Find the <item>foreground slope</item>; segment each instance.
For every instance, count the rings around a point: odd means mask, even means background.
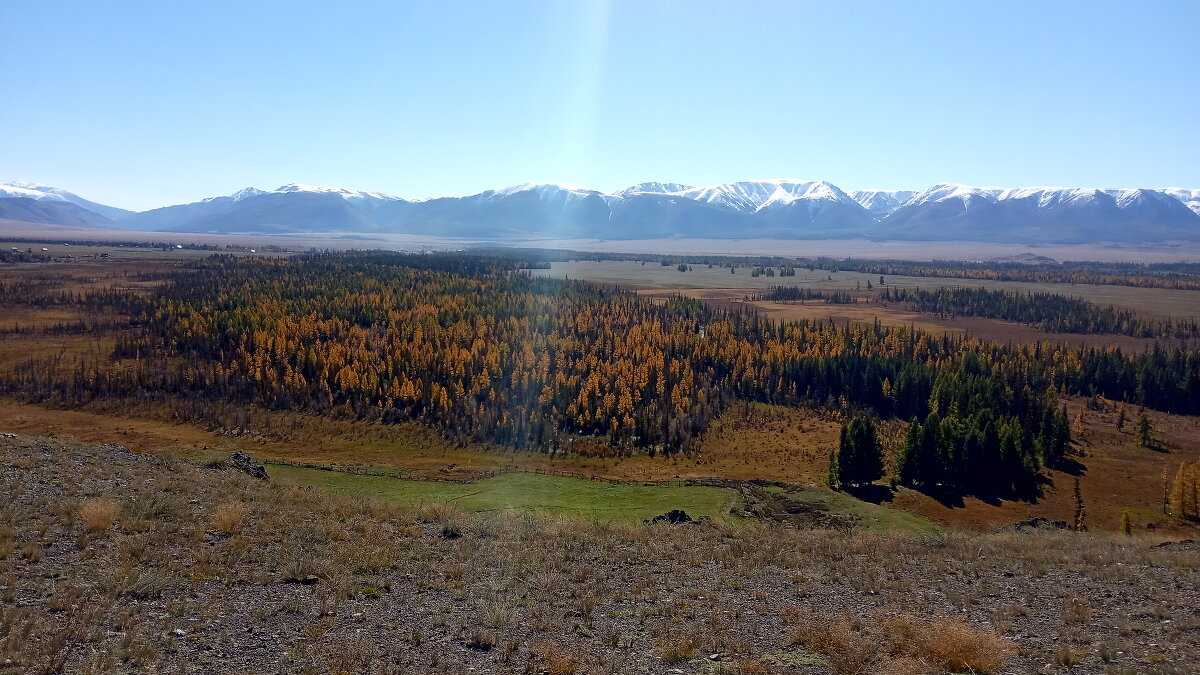
[[[38,437],[0,438],[0,482],[9,499],[0,514],[0,663],[14,672],[295,672],[804,673],[977,671],[981,672],[1094,672],[1186,673],[1200,655],[1195,608],[1200,605],[1200,577],[1194,545],[1061,532],[1012,531],[983,536],[954,534],[912,537],[730,525],[655,526],[600,524],[505,514],[469,515],[445,508],[404,510],[263,483],[225,466],[203,466],[131,453],[118,446],[75,445]]]

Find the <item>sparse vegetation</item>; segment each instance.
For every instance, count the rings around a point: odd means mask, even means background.
[[[798,529],[756,524],[648,525],[533,516],[527,513],[466,513],[444,505],[401,507],[252,479],[221,464],[203,465],[130,453],[112,446],[78,446],[45,439],[0,439],[0,479],[13,497],[0,512],[0,538],[41,549],[41,557],[8,554],[0,566],[0,655],[22,670],[155,669],[183,661],[206,671],[423,672],[633,672],[669,662],[686,671],[701,657],[717,672],[1022,672],[1040,667],[1068,648],[1075,668],[1138,667],[1147,660],[1182,669],[1200,647],[1187,617],[1200,598],[1195,545],[1154,546],[1155,540],[1046,529],[978,535],[951,532],[915,537],[892,530],[850,533],[834,529]],[[113,493],[120,484],[123,504],[105,537],[77,542],[87,520],[73,508],[46,509]],[[242,511],[256,523],[231,535],[213,533],[216,513]],[[1137,646],[1081,651],[1076,644],[1125,645],[1121,616],[1139,622]],[[1073,600],[1051,601],[1064,588],[1073,589]],[[1024,576],[1019,588],[1010,581],[1013,569]],[[94,662],[96,654],[112,655],[112,662]],[[1169,582],[1171,595],[1153,590]]]

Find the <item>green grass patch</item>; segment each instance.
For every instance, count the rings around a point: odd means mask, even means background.
[[[674,487],[646,486],[517,472],[497,476],[470,483],[406,480],[383,476],[367,476],[334,471],[278,465],[266,465],[271,479],[284,484],[309,485],[334,493],[363,496],[403,506],[443,503],[450,503],[468,511],[489,511],[517,509],[586,517],[601,520],[641,521],[674,509],[682,509],[694,518],[701,516],[719,517],[725,514],[737,496],[732,490],[713,487]]]
[[[791,497],[800,501],[825,504],[832,513],[847,513],[860,519],[858,526],[865,530],[883,532],[899,532],[915,534],[939,531],[939,526],[926,518],[897,509],[864,501],[843,493],[820,489],[806,489],[801,493],[792,493]]]

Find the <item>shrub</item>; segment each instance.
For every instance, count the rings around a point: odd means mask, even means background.
[[[227,534],[233,534],[240,531],[249,513],[249,508],[244,502],[238,501],[220,503],[213,511],[213,524],[215,529]]]
[[[79,518],[83,521],[88,532],[100,532],[105,531],[112,527],[119,515],[119,507],[111,497],[102,496],[95,498],[90,498],[81,502],[78,511]]]
[[[927,658],[943,669],[953,672],[995,673],[1001,669],[1012,650],[1011,642],[991,630],[977,628],[958,620],[940,620],[929,623],[922,650]]]

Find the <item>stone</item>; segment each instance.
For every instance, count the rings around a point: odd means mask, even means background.
[[[673,524],[694,523],[693,519],[684,511],[679,509],[674,509],[656,517],[646,521],[650,523],[666,523]]]
[[[255,464],[249,455],[240,451],[234,451],[231,456],[231,461],[235,469],[239,470],[255,478],[262,480],[269,480],[268,476],[263,466]]]

